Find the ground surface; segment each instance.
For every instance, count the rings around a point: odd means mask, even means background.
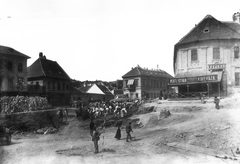
[[[240,155],[235,154],[237,147],[240,147],[240,109],[238,109],[240,104],[239,95],[233,97],[222,99],[220,103],[221,110],[216,110],[210,98],[205,104],[201,104],[200,101],[182,102],[157,101],[143,105],[146,106],[155,106],[155,112],[135,115],[130,119],[138,119],[141,121],[133,124],[133,134],[134,140],[130,142],[125,142],[126,134],[124,129],[122,129],[122,139],[117,141],[114,137],[116,131],[116,127],[112,127],[106,128],[99,142],[100,154],[94,154],[93,142],[91,140],[88,127],[90,121],[82,121],[73,116],[68,118],[67,125],[63,126],[56,134],[49,134],[45,135],[33,134],[13,135],[12,145],[7,146],[3,144],[0,148],[0,163],[13,164],[38,164],[47,163],[52,164],[99,163],[144,163],[219,163],[240,163]],[[167,109],[172,114],[166,118],[159,118],[160,111]]]

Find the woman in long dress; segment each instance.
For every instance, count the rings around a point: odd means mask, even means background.
[[[118,126],[116,133],[115,138],[119,140],[121,139],[121,130],[122,120],[119,120],[117,123],[117,128]]]
[[[118,126],[115,137],[118,141],[119,140],[121,139],[121,131],[120,126]]]

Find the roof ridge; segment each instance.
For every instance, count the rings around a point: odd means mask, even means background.
[[[177,44],[184,40],[186,37],[187,36],[195,29],[197,28],[199,24],[203,22],[204,20],[208,18],[212,18],[215,19],[214,17],[210,15],[206,15],[198,24],[195,24],[195,27],[194,27],[185,35],[179,40]],[[218,19],[216,19],[216,20],[217,20]]]
[[[240,35],[240,33],[226,24],[222,22],[221,23],[225,26],[226,26],[233,31]]]

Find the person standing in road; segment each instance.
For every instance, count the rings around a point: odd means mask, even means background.
[[[94,129],[95,126],[92,118],[89,125],[90,131],[90,135],[92,136]]]
[[[92,136],[92,140],[94,144],[95,150],[96,151],[93,153],[96,153],[94,154],[99,153],[98,141],[100,140],[100,136],[101,134],[100,133],[96,127],[95,126],[93,132]]]
[[[131,134],[129,133],[133,132],[131,125],[131,122],[128,122],[130,123],[126,126],[126,130],[127,136],[126,141],[127,143],[129,139],[132,140]]]
[[[216,109],[220,109],[219,102],[220,104],[220,99],[216,98],[218,97],[216,95],[214,99],[215,107]]]
[[[116,132],[115,137],[118,141],[119,140],[121,139],[121,130],[122,122],[124,121],[120,120],[119,120],[116,125],[118,127]]]

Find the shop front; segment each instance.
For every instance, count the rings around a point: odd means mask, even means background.
[[[199,73],[189,72],[182,74],[179,75],[174,78],[169,80],[168,88],[173,87],[177,87],[177,93],[171,93],[168,98],[193,98],[198,97],[202,94],[203,94],[208,97],[215,96],[220,96],[223,87],[222,84],[222,71],[218,71],[220,72],[203,72]]]

